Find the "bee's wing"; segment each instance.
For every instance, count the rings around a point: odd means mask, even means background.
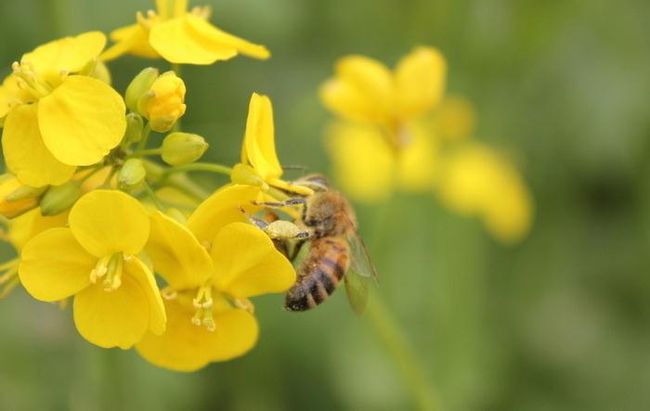
[[[350,243],[351,255],[351,265],[350,270],[357,272],[360,276],[368,278],[373,278],[376,282],[377,278],[376,270],[370,259],[366,246],[360,236],[355,232],[354,232],[347,237],[349,245]]]
[[[358,314],[362,314],[365,309],[368,299],[369,285],[371,279],[376,281],[377,277],[376,271],[368,255],[367,249],[360,236],[355,232],[347,237],[350,245],[351,255],[351,264],[344,278],[347,296],[352,309]]]
[[[369,287],[369,278],[361,276],[351,266],[344,278],[347,297],[351,307],[357,315],[362,315],[367,304]]]

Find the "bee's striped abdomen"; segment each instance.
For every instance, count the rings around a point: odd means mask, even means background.
[[[298,268],[298,281],[288,292],[286,296],[285,309],[292,311],[303,311],[313,308],[324,301],[330,295],[334,292],[349,266],[349,247],[345,239],[337,237],[325,237],[312,241],[308,255]]]

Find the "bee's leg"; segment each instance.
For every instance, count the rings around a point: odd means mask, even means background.
[[[302,205],[306,205],[306,199],[303,197],[293,197],[283,201],[261,201],[263,202],[254,201],[253,204],[270,208],[282,208],[291,206]]]
[[[264,220],[253,216],[249,214],[242,208],[240,209],[247,217],[251,223],[263,231],[273,240],[299,240],[304,241],[310,239],[313,235],[312,230],[302,229],[295,224],[289,221],[277,219],[270,222]]]

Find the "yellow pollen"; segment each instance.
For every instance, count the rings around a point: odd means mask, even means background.
[[[47,82],[38,79],[34,71],[33,65],[31,63],[27,62],[20,63],[16,61],[11,66],[14,75],[16,75],[20,81],[18,82],[18,86],[33,97],[33,98],[38,99],[47,95],[54,89]]]
[[[125,259],[124,255],[120,252],[108,256],[102,257],[90,274],[90,279],[91,283],[96,283],[98,279],[103,278],[102,284],[105,291],[109,292],[118,289],[122,283],[122,279],[123,267]]]

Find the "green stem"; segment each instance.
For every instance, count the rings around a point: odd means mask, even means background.
[[[147,123],[144,128],[142,132],[142,136],[140,141],[138,144],[136,151],[142,151],[145,149],[148,142],[149,137],[151,133],[151,128],[149,123]]]
[[[222,165],[210,163],[193,163],[185,165],[173,167],[166,170],[164,174],[168,175],[173,173],[184,172],[201,171],[227,175],[230,176],[233,168]]]
[[[411,392],[420,410],[432,411],[441,409],[440,401],[437,392],[422,366],[422,362],[418,358],[406,335],[394,318],[389,309],[375,292],[369,300],[365,316],[390,355],[395,365],[399,370],[406,385]],[[382,232],[385,225],[384,221],[389,217],[391,205],[395,202],[389,197],[377,210],[374,223],[371,228],[372,232],[370,250],[377,250],[378,241],[383,237]]]
[[[154,204],[157,209],[160,210],[164,210],[164,207],[162,203],[153,190],[149,184],[145,182],[144,187],[145,191]]]
[[[421,368],[421,364],[404,334],[391,314],[388,308],[377,295],[372,295],[366,309],[366,317],[389,353],[414,397],[420,410],[432,411],[441,409],[438,397],[423,369]]]
[[[148,149],[138,150],[134,152],[128,156],[129,158],[138,157],[149,156],[154,155],[158,155],[162,154],[162,148],[151,148],[153,149]]]
[[[116,167],[112,167],[101,186],[101,187],[106,188],[110,188],[110,182],[114,176],[117,171],[117,169]]]

